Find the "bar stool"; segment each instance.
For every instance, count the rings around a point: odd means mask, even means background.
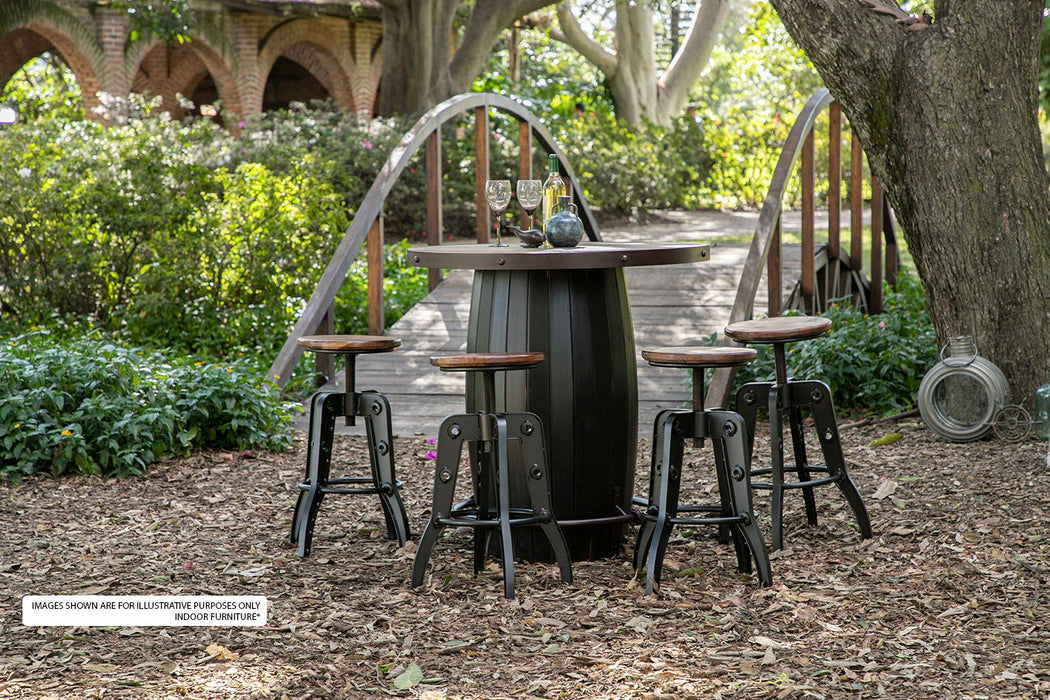
[[[388,399],[375,391],[357,392],[355,388],[355,368],[357,355],[390,352],[401,345],[400,339],[383,336],[319,335],[300,337],[297,342],[300,346],[314,352],[345,356],[345,392],[317,391],[311,399],[306,471],[295,508],[290,537],[291,544],[298,544],[298,555],[303,558],[310,554],[315,521],[323,498],[328,494],[363,495],[378,494],[385,519],[388,539],[396,539],[402,547],[410,536],[408,521],[395,474],[390,409]],[[337,416],[344,416],[347,425],[356,425],[356,417],[363,417],[365,421],[371,469],[371,477],[330,478],[330,470],[335,424]]]
[[[786,344],[820,337],[830,329],[831,320],[815,316],[789,316],[744,321],[731,324],[724,329],[728,337],[740,343],[772,345],[775,359],[776,380],[772,382],[751,382],[741,387],[736,394],[735,408],[744,418],[748,428],[750,455],[753,449],[754,431],[759,407],[767,405],[772,459],[770,469],[752,469],[751,476],[772,476],[769,483],[752,483],[752,488],[772,491],[772,550],[780,550],[783,545],[783,499],[785,490],[802,489],[809,525],[818,524],[813,488],[832,483],[839,488],[854,513],[863,539],[871,538],[872,534],[868,513],[859,492],[847,473],[830,390],[825,383],[813,380],[796,380],[788,376],[785,351]],[[810,464],[807,459],[802,409],[807,409],[812,417],[825,462],[823,466]],[[787,414],[795,465],[784,465],[783,420]],[[796,473],[798,481],[785,483],[784,473]],[[812,472],[828,475],[822,478],[811,477]]]
[[[733,534],[739,572],[751,573],[753,557],[759,581],[764,587],[772,584],[771,568],[761,533],[753,513],[751,493],[748,482],[749,460],[747,433],[743,418],[735,412],[723,410],[703,410],[704,370],[708,368],[733,367],[746,364],[758,354],[753,349],[732,347],[670,347],[642,351],[642,357],[653,366],[692,369],[697,404],[694,410],[663,410],[655,418],[648,504],[643,513],[634,560],[635,570],[646,569],[646,594],[652,594],[661,577],[662,563],[673,525],[718,525],[723,542],[727,528]],[[684,444],[686,438],[710,438],[714,449],[715,465],[720,498],[720,505],[680,505],[679,500]],[[680,516],[679,513],[706,513],[707,516]]]
[[[482,571],[492,530],[498,531],[501,544],[504,594],[507,599],[514,598],[514,558],[511,527],[538,525],[547,537],[559,565],[563,582],[572,583],[571,563],[565,540],[553,514],[542,424],[537,415],[528,412],[495,413],[495,372],[531,369],[545,360],[543,352],[520,353],[476,353],[430,358],[431,364],[446,372],[482,372],[484,391],[483,412],[451,415],[443,420],[439,433],[431,517],[422,533],[414,561],[411,586],[416,588],[422,584],[428,559],[442,530],[447,527],[466,527],[483,530],[483,537],[474,531],[474,574]],[[508,450],[510,441],[519,441],[522,458],[521,468],[527,470],[526,479],[530,508],[510,508],[510,469]],[[474,448],[473,498],[454,506],[453,501],[463,442],[470,442]]]

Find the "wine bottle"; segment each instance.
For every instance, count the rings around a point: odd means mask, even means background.
[[[543,186],[543,205],[542,220],[543,228],[545,232],[547,222],[554,213],[554,205],[558,203],[558,198],[567,195],[567,187],[559,173],[558,158],[556,154],[549,154],[548,159],[548,166],[549,174]]]

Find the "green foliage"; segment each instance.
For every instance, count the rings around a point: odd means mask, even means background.
[[[9,167],[0,170],[0,326],[10,334],[34,325],[74,331],[85,326],[116,332],[133,344],[216,358],[245,354],[268,360],[276,353],[345,231],[355,209],[405,127],[401,123],[362,123],[353,116],[328,110],[265,117],[244,126],[238,138],[205,120],[174,123],[150,103],[136,102],[134,114],[116,127],[66,120],[13,124],[0,144],[0,156]],[[423,173],[410,170],[388,198],[387,230],[397,238],[422,238]],[[405,270],[402,247],[388,252],[387,317],[391,323],[427,291],[415,269]],[[340,298],[348,317],[336,319],[340,332],[360,332],[366,325],[363,263],[357,263]],[[466,161],[459,145],[450,152]],[[472,172],[467,196],[473,198]]]
[[[130,20],[131,30],[129,36],[130,41],[137,41],[144,36],[155,37],[164,41],[176,41],[181,44],[189,41],[195,25],[195,19],[189,0],[117,0],[117,5],[125,8]]]
[[[168,360],[164,356],[117,345],[94,334],[59,343],[48,331],[36,331],[6,339],[0,347],[0,478],[16,481],[31,473],[79,473],[124,476],[142,473],[148,464],[170,455],[183,455],[196,448],[221,448],[283,450],[291,444],[291,405],[281,403],[275,390],[244,362],[222,364]]]
[[[937,339],[926,309],[926,302],[918,280],[909,274],[898,275],[897,291],[885,290],[883,315],[869,316],[847,305],[834,305],[825,315],[832,320],[832,330],[822,338],[788,346],[788,374],[801,378],[821,380],[828,383],[838,412],[887,415],[914,407],[919,384],[928,370],[939,361]],[[771,380],[775,376],[773,356],[769,346],[759,346],[759,354],[755,361],[737,373],[738,382]]]
[[[631,126],[606,113],[597,113],[556,123],[555,135],[571,162],[585,194],[592,205],[610,213],[633,215],[652,209],[669,208],[691,208],[697,204],[697,186],[705,179],[710,163],[704,144],[704,135],[688,117],[676,120],[672,127],[666,129],[650,124]]]
[[[695,90],[695,100],[704,125],[711,164],[709,177],[698,186],[697,198],[703,205],[718,208],[756,207],[760,205],[769,185],[774,168],[795,117],[812,94],[821,87],[821,80],[803,53],[792,40],[768,2],[754,2],[742,26],[727,31],[723,42],[713,51],[710,68]],[[797,204],[800,194],[797,190],[786,192],[785,206]],[[827,145],[817,143],[818,150]]]
[[[511,81],[509,74],[509,35],[505,33],[490,56],[488,68],[474,83],[473,90],[513,96],[550,126],[554,122],[571,118],[576,103],[582,103],[587,114],[613,115],[614,109],[611,97],[600,71],[565,44],[551,38],[548,32],[540,30],[526,30],[519,34],[519,80]]]
[[[406,240],[384,248],[384,280],[385,322],[389,327],[428,293],[428,273],[426,269],[408,265],[406,250],[411,243]],[[362,256],[355,261],[335,300],[335,316],[338,321],[339,332],[351,334],[366,334],[368,329],[368,316],[366,274],[366,259]]]
[[[28,62],[10,79],[0,95],[0,105],[6,105],[17,110],[17,121],[30,122],[55,119],[82,119],[84,114],[81,102],[81,91],[74,74],[56,54],[47,52]]]

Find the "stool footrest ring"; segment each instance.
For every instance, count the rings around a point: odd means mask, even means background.
[[[811,488],[827,484],[836,483],[841,480],[841,474],[823,479],[817,479],[795,482],[784,482],[781,486],[784,490],[803,488]],[[773,485],[766,483],[752,483],[751,488],[758,490],[772,490]]]
[[[750,522],[750,518],[743,515],[736,516],[696,517],[681,517],[675,516],[666,518],[666,522],[677,525],[687,524],[706,525],[726,525],[742,523],[746,524]],[[644,520],[655,522],[658,516],[654,515],[646,514],[642,516]]]
[[[501,522],[497,520],[480,520],[475,516],[464,516],[460,517],[436,518],[433,521],[442,526],[452,526],[478,528],[496,528],[501,526]],[[517,513],[516,509],[511,509],[511,522],[513,526],[523,526],[553,522],[553,517],[549,515],[534,515],[531,510],[524,513]]]

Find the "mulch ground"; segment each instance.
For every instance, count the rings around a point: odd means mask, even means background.
[[[94,477],[40,478],[0,489],[0,698],[485,698],[1039,698],[1050,698],[1050,470],[1046,465],[1046,443],[945,443],[916,419],[844,429],[846,457],[870,511],[876,537],[860,541],[850,512],[833,488],[819,490],[820,525],[807,527],[797,492],[789,497],[785,549],[773,555],[774,585],[765,589],[736,571],[733,549],[719,545],[712,532],[677,529],[669,547],[660,596],[646,597],[629,564],[630,540],[619,558],[574,564],[575,583],[562,586],[552,564],[519,564],[516,600],[504,600],[498,566],[473,579],[468,538],[457,534],[438,544],[425,586],[408,588],[414,542],[402,549],[385,539],[379,507],[368,498],[331,497],[324,503],[310,559],[300,560],[286,538],[304,455],[302,442],[286,454],[207,453],[155,465],[145,477],[119,480]],[[43,595],[254,595],[268,598],[267,627],[26,627],[21,624],[22,596]],[[425,439],[397,441],[398,468],[415,535],[423,528],[432,477]],[[684,498],[710,498],[710,461],[705,451],[688,451],[689,473],[703,477]],[[337,458],[366,468],[362,439],[338,438]],[[767,525],[766,494],[757,494],[756,505]],[[890,433],[902,436],[890,444],[870,445]],[[643,442],[639,475],[648,470]]]

